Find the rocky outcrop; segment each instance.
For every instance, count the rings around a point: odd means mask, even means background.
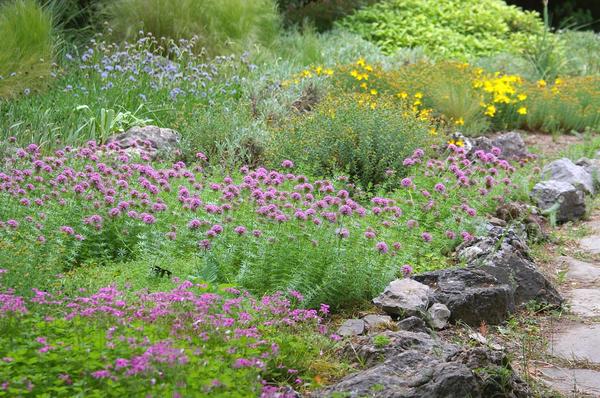
[[[477,238],[469,243],[467,247],[459,247],[458,253],[460,257],[465,252],[472,254],[467,263],[471,267],[477,267],[496,278],[499,283],[510,285],[515,305],[522,305],[532,300],[553,306],[559,306],[562,302],[562,298],[553,286],[537,268],[528,254],[528,248],[523,231],[513,228],[491,227],[487,236]]]
[[[586,213],[586,206],[584,193],[568,182],[550,180],[541,182],[535,185],[531,194],[532,199],[534,200],[542,212],[555,212],[557,222],[566,222],[576,220],[582,218]]]
[[[424,333],[401,331],[394,332],[388,331],[376,336],[359,337],[348,350],[347,355],[354,358],[358,355],[369,368],[349,376],[329,388],[313,393],[313,397],[329,397],[342,396],[349,397],[414,398],[429,397],[433,398],[494,397],[529,397],[530,392],[526,384],[514,374],[503,354],[486,348],[464,348],[441,341]]]
[[[489,324],[498,324],[506,320],[510,313],[514,311],[515,306],[511,287],[506,284],[502,284],[495,278],[486,272],[476,267],[469,267],[465,268],[451,268],[424,273],[414,276],[416,280],[431,287],[433,291],[432,299],[447,306],[451,313],[449,320],[453,322],[461,321],[474,326],[479,326],[483,320]]]
[[[529,155],[526,145],[519,133],[515,132],[508,132],[492,138],[484,137],[479,137],[473,140],[473,146],[472,153],[478,150],[482,150],[489,152],[495,147],[501,149],[500,158],[510,160],[527,158]]]

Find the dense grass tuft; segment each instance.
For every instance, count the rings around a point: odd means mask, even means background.
[[[51,13],[43,8],[34,0],[16,0],[0,4],[0,36],[1,40],[0,51],[0,98],[13,97],[20,94],[27,94],[44,86],[51,72],[53,49],[53,22]]]

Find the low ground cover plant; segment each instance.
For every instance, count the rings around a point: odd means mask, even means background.
[[[305,296],[305,305],[314,306],[325,301],[335,309],[353,305],[372,298],[391,280],[411,270],[421,271],[445,266],[444,254],[477,230],[477,216],[506,198],[520,194],[529,181],[513,181],[514,166],[499,158],[497,149],[492,153],[479,152],[474,160],[467,159],[461,142],[437,149],[416,149],[403,160],[403,171],[388,170],[389,188],[400,187],[388,194],[382,184],[380,194],[367,196],[343,175],[336,180],[314,179],[295,171],[293,161],[285,159],[281,164],[281,171],[243,168],[234,173],[211,172],[203,168],[205,155],[198,152],[199,163],[187,165],[182,162],[160,165],[116,151],[114,145],[100,146],[91,141],[86,147],[61,149],[53,156],[44,156],[35,144],[16,151],[8,166],[11,171],[0,173],[0,204],[3,210],[0,229],[1,261],[10,271],[7,282],[22,294],[32,287],[56,289],[64,273],[81,266],[96,266],[113,262],[126,263],[137,258],[147,260],[149,270],[156,259],[187,258],[195,267],[189,276],[172,267],[152,271],[160,276],[165,273],[212,282],[231,283],[261,295],[280,291],[297,290]]]
[[[292,385],[297,389],[314,384],[314,363],[325,359],[338,337],[330,337],[321,317],[328,314],[328,305],[322,305],[319,311],[298,309],[297,304],[303,299],[298,292],[287,295],[277,294],[256,299],[233,288],[213,288],[208,285],[180,281],[173,290],[158,292],[119,290],[112,286],[89,292],[82,289],[75,295],[52,294],[36,289],[34,297],[26,298],[17,295],[2,281],[9,272],[0,268],[0,396],[36,396],[42,394],[63,397],[80,395],[93,396],[150,396],[196,397],[203,396],[243,397],[292,397],[285,385]]]

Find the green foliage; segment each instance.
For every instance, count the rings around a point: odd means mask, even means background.
[[[465,59],[502,52],[518,52],[528,47],[537,36],[543,33],[543,25],[537,13],[525,12],[515,6],[508,6],[501,0],[386,0],[372,6],[367,7],[340,21],[339,25],[359,34],[366,39],[377,43],[385,53],[390,54],[403,47],[423,47],[428,54],[436,58],[448,58]]]
[[[256,44],[269,45],[274,42],[279,32],[279,15],[274,0],[159,0],[155,1],[145,0],[116,0],[105,3],[104,11],[108,18],[110,28],[117,37],[124,39],[136,39],[140,30],[150,32],[157,37],[164,37],[176,40],[183,39],[190,39],[194,36],[199,36],[198,49],[203,48],[210,54],[215,55],[232,52],[241,52]]]
[[[290,159],[313,175],[331,175],[341,170],[345,172],[364,189],[371,189],[385,181],[387,169],[402,173],[402,161],[418,147],[426,146],[430,141],[429,124],[420,120],[399,105],[385,99],[368,102],[356,95],[348,94],[341,94],[335,97],[330,96],[318,105],[315,112],[295,117],[290,124],[272,134],[272,140],[268,148],[270,159],[279,162],[284,159]]]
[[[566,74],[575,75],[600,75],[600,37],[597,33],[588,31],[565,31],[560,35],[565,45],[565,53],[569,55],[566,59],[566,64],[564,68]]]
[[[54,48],[53,41],[55,36],[52,17],[51,13],[40,6],[36,0],[12,0],[0,3],[0,99],[14,97],[21,94],[28,94],[47,85],[52,69],[53,54]]]

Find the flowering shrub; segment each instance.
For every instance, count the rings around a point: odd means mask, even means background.
[[[0,228],[0,262],[11,269],[10,285],[21,291],[52,285],[55,280],[52,276],[77,266],[99,264],[111,261],[127,262],[135,258],[193,258],[197,267],[195,274],[199,279],[233,283],[259,294],[296,289],[306,296],[305,306],[315,306],[324,301],[337,308],[372,298],[391,280],[402,274],[401,265],[408,264],[419,271],[444,266],[443,253],[472,234],[476,214],[494,207],[501,200],[510,196],[517,185],[510,178],[515,168],[495,154],[478,153],[474,160],[467,159],[462,148],[451,145],[448,151],[432,151],[430,156],[419,148],[403,160],[404,170],[400,188],[388,196],[379,195],[367,202],[343,176],[338,181],[314,180],[294,172],[294,163],[288,160],[281,163],[282,171],[243,168],[233,175],[212,174],[203,169],[204,154],[198,153],[199,164],[188,166],[182,162],[161,166],[130,158],[126,153],[90,142],[87,147],[61,150],[51,157],[42,156],[36,144],[18,150],[9,163],[10,173],[0,173],[0,206],[3,210]],[[386,173],[394,185],[396,171],[391,169]],[[166,269],[177,276],[182,276],[177,269]]]
[[[28,299],[18,296],[1,282],[4,270],[0,270],[0,396],[37,396],[41,394],[56,396],[97,395],[108,396],[232,396],[291,397],[280,384],[299,386],[311,383],[313,373],[309,368],[312,361],[318,360],[335,342],[327,334],[320,317],[327,314],[329,308],[322,304],[320,312],[295,308],[302,297],[294,291],[289,299],[278,293],[258,300],[233,288],[215,290],[207,285],[183,282],[170,291],[152,293],[141,291],[120,291],[111,286],[90,293],[80,292],[75,298],[34,289],[35,296]]]

